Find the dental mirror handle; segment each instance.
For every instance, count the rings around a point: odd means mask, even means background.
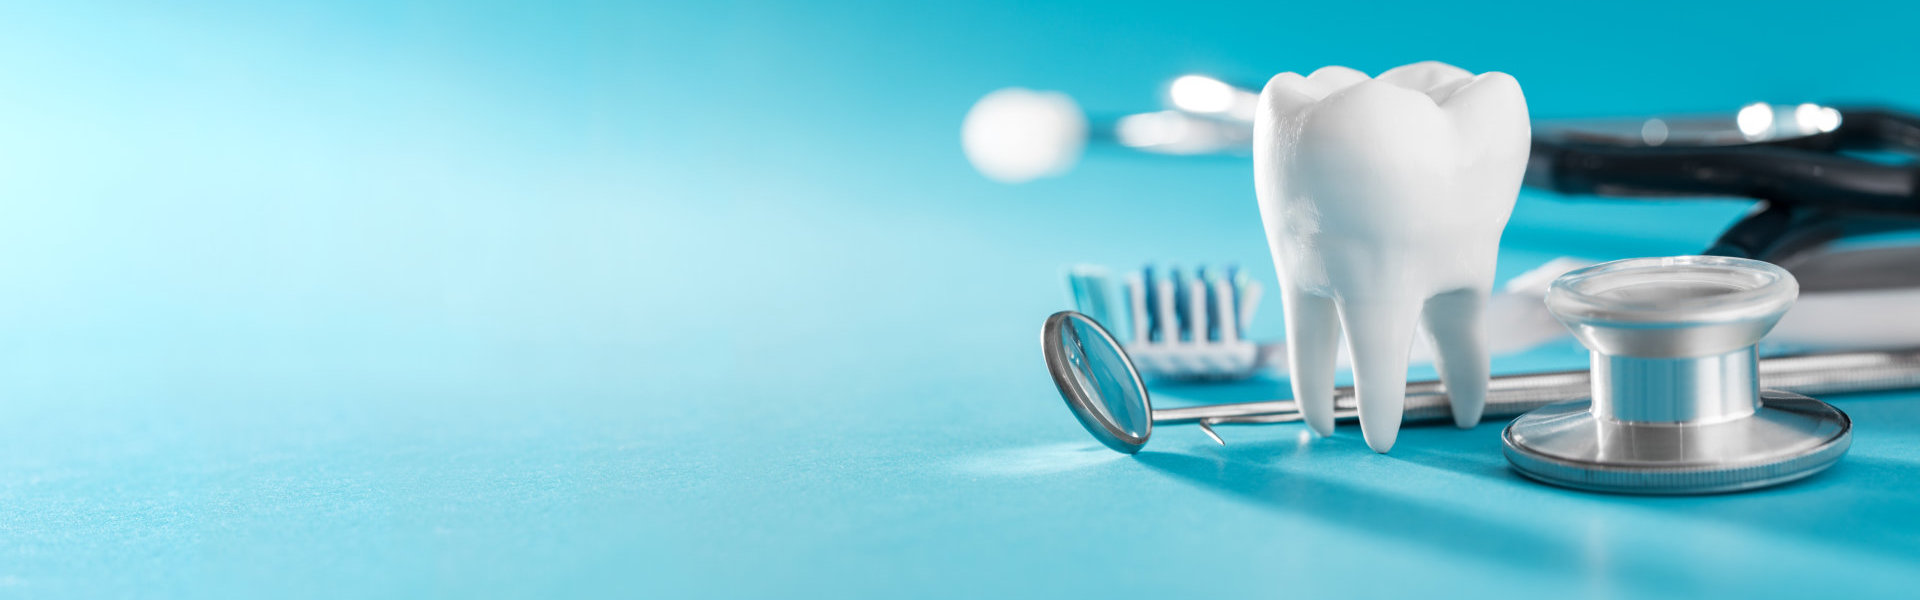
[[[1484,414],[1489,417],[1511,417],[1548,404],[1587,396],[1590,386],[1587,371],[1562,371],[1545,373],[1505,375],[1492,378]],[[1206,421],[1213,424],[1273,423],[1298,420],[1298,405],[1292,399],[1161,409],[1153,410],[1154,424],[1182,424]],[[1407,383],[1404,423],[1451,421],[1452,417],[1448,398],[1439,380],[1426,380]],[[1334,400],[1337,419],[1357,419],[1358,403],[1352,385],[1335,388]]]
[[[1920,388],[1920,349],[1799,355],[1770,358],[1759,360],[1760,387],[1810,395],[1868,392]],[[1586,398],[1591,394],[1590,373],[1584,370],[1495,376],[1491,380],[1484,415],[1489,418],[1513,417],[1549,404]],[[1299,420],[1298,406],[1291,400],[1268,401],[1160,409],[1151,412],[1154,424],[1244,424],[1285,422]],[[1408,382],[1404,423],[1452,421],[1449,402],[1439,380]],[[1357,419],[1357,403],[1351,386],[1343,386],[1335,390],[1336,418]]]

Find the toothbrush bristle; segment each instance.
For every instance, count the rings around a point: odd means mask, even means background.
[[[1173,287],[1173,312],[1175,320],[1175,341],[1191,341],[1193,337],[1193,324],[1189,318],[1191,300],[1185,276],[1182,270],[1176,266],[1168,268],[1168,277]]]
[[[1250,374],[1259,364],[1262,349],[1246,335],[1262,289],[1235,265],[1185,267],[1147,264],[1116,279],[1100,268],[1076,266],[1067,273],[1077,309],[1105,325],[1123,344],[1143,375],[1184,379],[1232,379]]]
[[[1146,335],[1142,336],[1149,342],[1163,342],[1165,337],[1163,324],[1158,322],[1160,301],[1159,294],[1159,287],[1154,267],[1150,264],[1142,267],[1143,286],[1147,317],[1144,330]]]
[[[1141,273],[1135,272],[1128,275],[1126,283],[1126,299],[1130,325],[1129,340],[1138,343],[1144,343],[1148,341],[1151,314],[1146,301],[1147,294],[1145,280]]]
[[[1068,270],[1069,290],[1074,301],[1075,309],[1107,327],[1113,327],[1110,294],[1106,272],[1103,268],[1090,265],[1076,265]]]
[[[1222,339],[1221,330],[1223,323],[1222,316],[1218,309],[1219,295],[1213,283],[1218,279],[1218,271],[1203,266],[1196,270],[1198,280],[1203,287],[1204,295],[1202,301],[1207,323],[1207,330],[1205,334],[1206,341],[1218,341]]]

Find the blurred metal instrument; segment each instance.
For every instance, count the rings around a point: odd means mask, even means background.
[[[1763,201],[1757,210],[1728,229],[1702,254],[1754,258],[1784,265],[1835,240],[1920,229],[1920,116],[1882,108],[1752,103],[1729,113],[1535,121],[1526,186],[1566,194],[1593,194],[1617,198],[1744,197]],[[988,177],[1011,183],[1061,174],[1070,169],[1089,145],[1157,155],[1248,155],[1258,93],[1205,76],[1189,75],[1174,80],[1165,93],[1168,110],[1089,119],[1065,94],[1012,89],[991,93],[974,107],[963,124],[963,147],[973,164]],[[1920,283],[1920,272],[1908,260],[1899,271],[1874,271],[1863,279],[1900,278],[1903,282]],[[1861,152],[1901,158],[1896,161],[1862,158]]]

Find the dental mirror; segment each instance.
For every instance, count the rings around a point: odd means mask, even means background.
[[[1119,343],[1099,324],[1085,315],[1071,311],[1062,311],[1049,317],[1043,326],[1042,337],[1043,352],[1050,373],[1064,400],[1083,426],[1107,447],[1123,453],[1136,453],[1147,441],[1152,429],[1152,412],[1146,387]]]

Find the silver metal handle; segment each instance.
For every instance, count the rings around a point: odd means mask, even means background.
[[[1920,388],[1920,348],[1912,349],[1785,356],[1759,360],[1759,380],[1763,389],[1777,389],[1811,396]],[[1491,378],[1484,416],[1491,418],[1513,417],[1549,404],[1586,398],[1591,394],[1590,373],[1584,370],[1504,375]],[[1154,424],[1247,424],[1288,422],[1301,420],[1297,405],[1291,399],[1152,410]],[[1439,380],[1408,382],[1403,423],[1451,422],[1450,402]],[[1335,389],[1336,420],[1357,419],[1357,400],[1350,385]]]

